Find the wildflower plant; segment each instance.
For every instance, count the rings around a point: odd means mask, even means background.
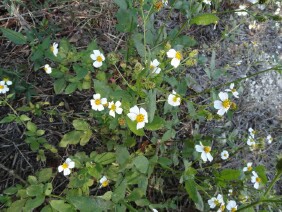
[[[67,158],[62,164],[60,160],[54,170],[50,167],[42,169],[28,177],[27,181],[23,180],[24,184],[5,190],[5,207],[12,212],[22,208],[26,211],[41,209],[45,211],[139,211],[176,210],[178,202],[183,201],[183,197],[177,196],[156,202],[149,193],[170,195],[165,189],[164,182],[173,180],[174,187],[182,191],[185,200],[189,200],[198,211],[208,211],[212,209],[219,211],[253,210],[257,204],[264,209],[268,207],[265,203],[272,202],[274,209],[281,199],[273,197],[272,188],[282,175],[279,164],[275,178],[268,180],[265,167],[261,165],[255,166],[250,162],[245,167],[245,161],[240,161],[242,166],[236,167],[228,166],[228,162],[244,151],[250,154],[249,146],[255,152],[264,146],[259,144],[259,137],[252,129],[234,139],[228,138],[228,143],[220,144],[221,139],[217,132],[209,136],[200,130],[204,122],[232,120],[237,108],[235,103],[242,97],[235,87],[239,87],[240,82],[231,82],[196,92],[188,69],[202,64],[210,84],[221,76],[222,69],[216,70],[215,55],[213,51],[210,67],[206,67],[196,46],[197,40],[182,33],[184,29],[194,25],[201,27],[218,23],[219,19],[216,13],[207,12],[210,7],[216,7],[215,1],[172,1],[144,0],[140,1],[116,0],[117,8],[115,29],[127,36],[124,49],[108,53],[94,38],[85,49],[76,47],[63,37],[57,44],[48,36],[39,40],[37,45],[32,46],[32,53],[30,59],[34,64],[34,71],[45,71],[54,84],[54,93],[72,98],[78,92],[83,100],[79,104],[80,111],[73,112],[68,104],[63,103],[52,109],[42,111],[64,125],[68,124],[58,136],[56,147],[52,146],[47,139],[54,130],[39,128],[33,121],[33,109],[21,108],[14,109],[9,103],[9,97],[5,95],[13,84],[8,80],[0,82],[1,105],[7,106],[13,113],[0,120],[1,124],[14,122],[21,125],[25,139],[31,150],[37,153],[37,160],[47,162],[45,150],[55,158]],[[156,16],[162,9],[171,11],[176,10],[184,14],[187,21],[173,30],[167,30],[165,23],[158,28],[154,25]],[[28,37],[17,34],[18,44],[28,44]],[[250,195],[250,203],[239,203],[240,195]],[[245,16],[246,7],[241,7],[239,11],[234,11],[239,15]],[[205,94],[207,100],[203,103],[195,98]],[[64,106],[70,110],[66,113],[55,112]],[[184,124],[188,119],[194,127],[189,127]],[[187,128],[188,133],[180,134],[182,128]],[[64,178],[63,183],[55,184],[56,180]],[[254,193],[252,188],[259,189],[262,193]],[[6,35],[16,35],[4,30]],[[266,140],[271,144],[269,135]],[[30,112],[29,116],[23,112]]]

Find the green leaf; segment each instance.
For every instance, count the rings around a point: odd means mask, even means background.
[[[48,183],[44,185],[44,193],[47,197],[48,196],[52,193],[53,189],[53,187],[51,183]]]
[[[7,195],[11,195],[15,194],[18,190],[18,188],[16,187],[10,187],[6,189],[2,192]]]
[[[127,6],[127,1],[125,0],[114,0],[114,1],[119,7],[123,9],[127,9],[128,5]]]
[[[16,115],[12,114],[8,114],[8,116],[7,116],[2,119],[1,118],[0,124],[7,123],[9,123],[15,120],[16,119]]]
[[[196,203],[199,201],[197,193],[196,183],[195,183],[194,179],[190,179],[192,178],[188,179],[185,182],[185,188],[187,192],[188,193],[190,198]]]
[[[120,165],[124,165],[127,161],[128,160],[130,155],[126,147],[123,147],[119,146],[116,151],[116,160]]]
[[[137,130],[137,125],[136,121],[134,121],[130,120],[127,116],[126,118],[126,121],[127,125],[131,131],[135,134],[139,136],[141,136],[145,135],[144,130],[142,129]]]
[[[48,182],[52,176],[52,168],[45,168],[41,170],[40,170],[38,174],[38,181],[41,182]]]
[[[134,30],[137,26],[137,13],[135,9],[126,9],[120,8],[116,14],[117,20],[118,20],[118,24],[116,24],[116,29],[120,32],[130,32]]]
[[[150,123],[145,125],[145,128],[152,131],[158,130],[163,128],[165,123],[165,120],[163,118],[156,116],[155,116],[154,120]]]
[[[222,180],[228,180],[226,181],[236,180],[238,179],[240,175],[240,171],[239,170],[231,169],[226,169],[222,171],[221,171],[219,175],[219,179]]]
[[[84,131],[80,138],[80,145],[82,146],[86,145],[89,141],[92,135],[92,131],[89,129],[85,131]]]
[[[28,116],[23,114],[23,115],[20,116],[20,120],[23,121],[27,121],[31,120]]]
[[[156,89],[152,90],[149,90],[148,95],[148,106],[149,110],[148,113],[149,123],[153,121],[156,109]]]
[[[11,212],[22,211],[22,207],[23,208],[26,201],[26,199],[19,199],[21,200],[17,200],[11,204],[9,208],[8,207],[7,212]]]
[[[114,203],[118,203],[120,200],[124,199],[126,191],[126,187],[127,183],[126,179],[122,179],[124,180],[119,184],[118,185],[114,191],[112,196],[112,200]]]
[[[56,210],[60,212],[73,212],[75,211],[71,205],[69,204],[67,204],[63,201],[65,200],[51,200],[50,203],[51,207]]]
[[[79,84],[75,83],[72,83],[68,84],[68,85],[65,89],[65,94],[70,94],[74,92],[77,88],[77,85]]]
[[[77,119],[72,122],[72,123],[75,129],[78,130],[82,130],[82,131],[86,130],[90,128],[89,124],[86,122],[86,121]]]
[[[260,178],[261,178],[263,184],[266,184],[267,183],[266,170],[264,166],[262,165],[260,165],[254,168],[254,169],[257,173]]]
[[[26,191],[27,195],[32,196],[37,196],[43,194],[43,184],[38,184],[40,185],[32,185],[28,187],[27,187]]]
[[[93,82],[94,82],[94,86],[95,92],[101,94],[101,98],[107,97],[113,92],[110,86],[105,82],[97,80],[94,79]]]
[[[102,165],[105,165],[110,164],[116,161],[116,154],[111,152],[107,152],[105,153],[99,154],[95,156],[94,160],[97,164],[98,163]]]
[[[78,131],[74,130],[75,131],[72,131],[64,135],[62,139],[59,144],[60,147],[65,147],[70,144],[78,144],[80,141],[80,139],[83,134],[83,132],[82,131]]]
[[[3,28],[1,28],[1,30],[4,36],[8,38],[9,40],[18,45],[21,45],[26,44],[27,40],[25,36],[19,32],[14,31],[9,29]]]
[[[136,49],[138,53],[141,57],[145,57],[146,50],[143,41],[142,43],[143,39],[143,35],[140,33],[135,33],[132,38]]]
[[[193,18],[192,19],[190,23],[193,24],[199,25],[203,25],[216,24],[219,19],[216,15],[212,14],[201,14],[203,15],[199,15]]]
[[[136,188],[128,195],[127,200],[127,201],[131,202],[129,201],[134,201],[139,200],[145,195],[142,189],[138,188]]]
[[[111,207],[111,203],[109,202],[99,198],[99,199],[89,197],[79,196],[68,196],[67,199],[70,203],[74,205],[77,210],[83,212],[93,212],[108,211],[110,208]]]
[[[87,75],[88,71],[87,69],[78,65],[74,65],[73,68],[76,73],[76,77],[75,78],[76,80],[80,80],[82,79]]]
[[[26,203],[24,209],[23,207],[23,211],[34,211],[32,210],[38,207],[43,204],[43,203],[45,199],[46,198],[42,195],[41,195],[39,196],[38,196],[33,199],[28,199]]]
[[[41,209],[40,212],[53,212],[53,210],[50,205],[47,205]]]
[[[145,156],[141,155],[142,156],[136,156],[138,157],[134,158],[133,163],[137,169],[138,170],[142,173],[145,173],[143,174],[147,173],[149,165],[149,161],[148,160]]]
[[[33,123],[29,121],[27,124],[27,129],[32,132],[35,133],[37,130],[37,126]]]
[[[66,86],[66,82],[64,78],[60,78],[60,79],[55,80],[54,85],[54,90],[56,94],[58,94],[62,93]]]

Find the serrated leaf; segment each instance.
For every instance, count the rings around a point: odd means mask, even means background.
[[[185,182],[185,188],[190,198],[196,203],[198,203],[199,199],[198,198],[196,184],[194,180],[195,179],[189,178],[191,179],[187,179]]]
[[[154,120],[152,122],[145,125],[145,128],[152,131],[158,130],[163,128],[165,123],[165,120],[163,118],[156,116],[155,116]]]
[[[66,82],[64,78],[60,78],[60,79],[55,80],[54,85],[54,90],[56,94],[59,94],[63,92],[66,86]]]
[[[94,161],[94,162],[98,163],[102,165],[105,165],[110,164],[116,161],[116,154],[111,152],[107,152],[105,153],[99,154],[95,156]]]
[[[1,30],[4,36],[8,38],[9,40],[18,45],[22,45],[27,43],[27,39],[26,38],[22,33],[14,31],[15,30],[11,30],[6,28],[1,28]]]
[[[190,23],[193,24],[199,25],[203,25],[216,24],[219,19],[216,15],[212,14],[203,14],[199,15],[193,18],[192,19]]]
[[[50,203],[51,207],[57,211],[62,212],[73,212],[75,211],[71,205],[69,204],[67,204],[63,201],[65,200],[51,200]]]
[[[27,195],[32,196],[37,196],[43,194],[43,184],[38,184],[40,185],[32,185],[28,187],[27,187],[26,191]]]
[[[9,123],[15,120],[16,119],[16,115],[12,114],[9,114],[9,115],[5,117],[2,119],[1,118],[0,124],[7,123]]]
[[[83,132],[82,131],[78,131],[74,130],[75,131],[72,131],[64,135],[62,139],[59,144],[60,147],[65,147],[70,144],[76,144],[80,142],[80,139],[83,134]]]
[[[124,199],[126,191],[126,186],[127,182],[126,179],[123,179],[123,180],[116,188],[113,192],[112,197],[112,201],[115,203],[119,202],[120,200]]]
[[[70,94],[74,92],[77,88],[77,85],[79,84],[75,83],[72,83],[68,84],[69,85],[65,88],[65,92],[63,93],[67,94]]]
[[[222,180],[228,180],[226,181],[236,180],[238,179],[240,175],[240,171],[239,170],[231,169],[226,169],[222,171],[221,171],[219,175],[219,179]]]
[[[119,146],[116,151],[116,158],[117,162],[121,165],[124,165],[129,158],[130,155],[126,147],[123,147]]]
[[[70,203],[74,205],[77,210],[83,212],[97,212],[108,211],[110,208],[111,207],[111,203],[102,199],[98,199],[89,197],[81,196],[68,196],[67,199]]]
[[[35,133],[37,130],[37,126],[33,123],[29,121],[27,124],[27,129],[32,132]]]
[[[41,182],[45,182],[49,181],[52,176],[52,168],[45,168],[41,170],[38,172],[38,181]]]
[[[23,121],[27,121],[31,120],[28,116],[23,114],[23,115],[20,116],[20,120]]]
[[[45,199],[46,198],[42,195],[39,195],[32,199],[28,199],[26,202],[25,207],[24,206],[23,211],[34,211],[32,210],[38,207],[43,204],[43,203]]]
[[[73,125],[76,130],[86,130],[90,128],[89,124],[85,121],[84,120],[76,119],[75,121],[74,119],[72,123]]]
[[[132,38],[136,49],[138,53],[141,57],[144,57],[146,52],[146,51],[143,41],[142,43],[143,37],[144,36],[140,33],[135,33]]]
[[[83,132],[83,133],[80,138],[80,145],[82,146],[86,145],[89,141],[92,135],[92,131],[89,129],[84,131]]]

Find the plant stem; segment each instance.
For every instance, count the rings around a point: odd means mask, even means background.
[[[266,197],[274,185],[279,179],[282,175],[282,174],[281,170],[280,172],[277,172],[276,176],[274,178],[271,182],[267,190],[266,191],[263,196]]]

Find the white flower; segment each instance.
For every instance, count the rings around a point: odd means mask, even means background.
[[[267,139],[268,143],[271,144],[273,140],[272,136],[270,135],[268,135],[266,139]]]
[[[181,99],[177,93],[173,90],[172,95],[171,93],[168,97],[168,104],[172,105],[173,106],[179,106],[181,102]]]
[[[219,110],[218,111],[217,114],[221,116],[223,116],[229,109],[231,105],[231,101],[228,98],[228,94],[224,92],[220,92],[219,95],[219,97],[221,101],[218,100],[214,101],[214,108]]]
[[[106,176],[103,176],[99,181],[101,185],[100,187],[105,187],[109,185],[109,181]]]
[[[250,23],[248,27],[251,31],[251,29],[255,29],[259,27],[258,26],[256,22],[257,21],[253,21],[253,23],[251,25]]]
[[[214,208],[219,205],[224,204],[224,202],[223,198],[221,194],[218,194],[217,199],[216,197],[212,197],[209,201],[208,199],[208,205],[209,203],[210,208]]]
[[[229,189],[228,192],[228,196],[231,196],[233,194],[233,190],[231,189]]]
[[[259,4],[257,5],[258,9],[263,10],[264,10],[266,6],[264,5],[266,4]]]
[[[93,50],[93,54],[90,55],[91,59],[92,59],[94,60],[93,65],[95,68],[98,68],[102,66],[102,63],[105,59],[104,55],[98,50]]]
[[[151,210],[154,212],[158,212],[158,210],[154,209]]]
[[[58,43],[54,42],[52,46],[51,45],[50,49],[54,55],[56,57],[57,57],[58,51]]]
[[[51,74],[52,72],[52,68],[48,65],[50,64],[46,64],[44,67],[44,69],[47,74]]]
[[[203,0],[203,3],[211,5],[211,0]]]
[[[240,16],[244,16],[248,15],[248,13],[243,11],[239,11],[235,13],[238,13],[236,14]],[[245,10],[246,9],[246,5],[240,5],[239,8],[239,10]]]
[[[107,103],[107,99],[106,98],[102,98],[101,100],[101,95],[99,94],[94,94],[93,97],[95,99],[91,99],[90,102],[93,110],[98,111],[100,111],[104,110],[104,105],[108,104]]]
[[[180,65],[180,61],[182,58],[182,56],[180,52],[173,49],[170,49],[167,53],[167,57],[170,58],[172,58],[171,63],[171,65],[175,68],[176,68]]]
[[[69,158],[67,158],[65,162],[65,164],[64,162],[62,166],[61,164],[58,168],[58,172],[62,172],[63,170],[63,173],[65,176],[70,174],[71,172],[70,168],[71,169],[75,167],[75,162],[74,162]]]
[[[222,160],[225,160],[229,158],[229,154],[228,151],[225,150],[221,152],[221,156]]]
[[[146,111],[141,106],[140,109],[135,105],[134,107],[130,108],[130,112],[126,115],[133,121],[136,121],[137,123],[137,130],[143,128],[145,125],[145,123],[148,123],[148,116]]]
[[[229,202],[228,200],[228,203],[226,207],[227,209],[228,210],[232,212],[235,212],[237,209],[237,205],[235,201],[234,200],[230,200]]]
[[[1,93],[4,94],[9,91],[9,89],[7,85],[5,85],[5,81],[0,81],[0,95]]]
[[[247,1],[253,4],[257,3],[259,1],[257,0],[249,0]]]
[[[256,133],[256,131],[251,128],[248,129],[248,130],[250,134],[251,137],[254,138]]]
[[[249,171],[253,170],[252,169],[252,162],[248,162],[246,167],[243,168],[243,170],[244,172]]]
[[[239,94],[235,88],[234,87],[234,83],[231,83],[230,85],[230,89],[225,89],[225,91],[230,92],[232,93],[235,98],[239,98],[238,94],[239,96]]]
[[[235,63],[235,65],[240,66],[241,65],[243,61],[241,60],[239,60],[239,61]]]
[[[158,66],[159,66],[160,63],[159,62],[157,59],[153,59],[155,60],[151,61],[150,66],[151,71],[152,69],[152,73],[159,74],[161,70]]]
[[[213,158],[211,154],[210,155],[211,149],[211,147],[209,146],[204,146],[200,141],[200,145],[196,145],[195,147],[196,151],[201,153],[201,157],[204,162],[207,162],[208,159],[210,162],[214,159]]]
[[[4,81],[6,85],[12,85],[12,81],[8,80],[10,79],[6,77],[2,79],[4,80],[2,81]]]
[[[252,147],[253,146],[256,144],[254,138],[250,136],[249,136],[247,141],[247,145]]]
[[[261,182],[261,178],[259,177],[255,171],[252,171],[253,176],[251,178],[251,182],[254,183],[254,188],[258,189]]]
[[[108,108],[110,109],[109,114],[110,115],[113,117],[115,117],[115,113],[120,114],[121,114],[123,110],[120,106],[121,106],[121,102],[119,101],[115,102],[117,103],[111,102],[109,103]]]

